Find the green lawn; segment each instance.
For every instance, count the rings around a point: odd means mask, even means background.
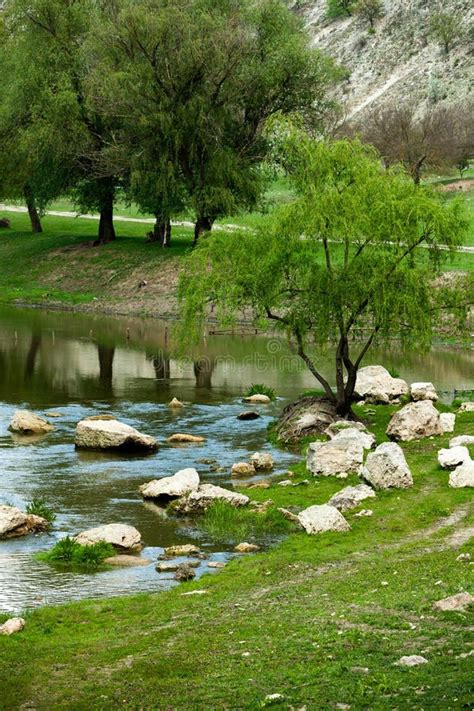
[[[267,694],[283,694],[278,709],[336,709],[345,703],[354,709],[472,709],[473,691],[472,664],[472,613],[441,613],[433,610],[432,602],[470,587],[473,566],[456,560],[460,552],[468,552],[468,527],[474,525],[472,490],[454,490],[447,487],[448,473],[438,467],[435,452],[449,440],[449,435],[403,445],[416,483],[411,490],[380,493],[369,504],[374,516],[358,519],[353,512],[346,515],[353,528],[349,533],[311,536],[296,531],[270,550],[235,560],[213,577],[209,575],[165,593],[74,603],[55,608],[43,608],[27,615],[27,626],[21,634],[0,639],[0,708],[69,709],[260,709]],[[276,505],[300,507],[323,502],[347,482],[320,478],[305,486],[249,492],[257,500],[272,498]],[[369,418],[369,426],[381,442],[392,408],[379,407],[361,411]],[[429,659],[426,665],[406,669],[395,665],[401,655],[420,654]],[[474,432],[474,415],[458,415],[456,434]],[[303,463],[297,467],[296,480],[307,476]],[[182,596],[194,590],[206,590],[204,595]]]

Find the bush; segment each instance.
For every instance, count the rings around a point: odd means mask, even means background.
[[[392,366],[387,369],[392,378],[399,378],[400,376],[400,372],[393,366]]]
[[[353,7],[353,0],[327,0],[327,4],[326,17],[329,19],[337,19],[341,17],[347,16],[351,16]]]
[[[260,394],[266,395],[268,397],[272,400],[276,400],[276,394],[274,389],[270,387],[263,384],[252,384],[247,390],[244,397],[250,397],[251,395]]]
[[[353,9],[354,13],[369,23],[371,34],[374,30],[374,24],[376,20],[381,18],[384,13],[382,0],[358,0]]]
[[[200,520],[200,524],[216,541],[237,542],[250,538],[260,538],[285,533],[294,529],[292,525],[276,508],[270,508],[264,513],[258,513],[246,508],[236,508],[224,502],[217,501],[209,507]]]
[[[99,542],[92,545],[81,545],[73,539],[67,536],[56,543],[51,550],[39,554],[38,558],[49,563],[58,564],[81,568],[95,568],[103,564],[105,559],[114,555],[115,551],[114,547],[110,544],[103,542]]]
[[[38,516],[46,519],[49,523],[53,523],[56,518],[56,516],[52,510],[48,507],[42,499],[34,499],[26,506],[26,513]]]
[[[430,19],[430,35],[443,47],[445,54],[449,54],[449,52],[456,40],[460,39],[463,34],[462,17],[457,14],[439,11],[434,13]]]

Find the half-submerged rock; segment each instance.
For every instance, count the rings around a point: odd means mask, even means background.
[[[350,530],[350,525],[338,510],[333,506],[326,504],[324,505],[314,505],[302,511],[298,516],[298,521],[307,533],[314,534],[330,531],[344,532]]]
[[[114,523],[101,526],[84,531],[75,536],[73,540],[82,545],[93,545],[100,542],[104,542],[110,544],[119,550],[141,550],[141,535],[139,531],[131,525]]]
[[[46,434],[54,430],[54,426],[45,419],[27,410],[16,410],[8,428],[11,432],[22,435],[41,435]]]
[[[409,441],[443,434],[443,429],[439,413],[431,401],[427,400],[408,404],[398,411],[394,413],[391,419],[386,432],[390,438],[399,441]]]
[[[359,369],[357,376],[354,395],[359,398],[373,403],[386,404],[400,397],[409,393],[409,385],[402,379],[392,377],[388,371],[383,366],[375,365],[371,365]]]
[[[326,476],[335,476],[341,478],[347,478],[349,473],[360,473],[363,465],[364,450],[361,444],[350,440],[340,439],[335,438],[327,442],[314,442],[309,445],[307,456],[307,467],[310,472],[315,475]]]
[[[362,472],[363,479],[377,489],[402,488],[410,488],[413,484],[413,478],[407,463],[402,449],[398,444],[391,442],[387,442],[378,446],[375,451],[369,454]]]
[[[271,454],[266,452],[255,452],[250,458],[251,463],[257,471],[267,471],[272,470],[274,466],[274,462]]]
[[[153,480],[141,486],[140,487],[140,492],[145,499],[167,499],[180,497],[195,491],[199,488],[200,480],[197,470],[193,468],[187,468],[177,472],[172,476]]]
[[[175,397],[173,397],[171,401],[167,405],[171,408],[182,408],[184,405],[180,400]]]
[[[205,441],[205,437],[190,434],[186,433],[175,433],[168,437],[167,441],[171,443],[201,443]]]
[[[271,401],[270,397],[264,394],[256,393],[254,394],[243,398],[244,402],[256,404],[267,404],[271,402]]]
[[[50,525],[47,520],[39,516],[32,514],[28,514],[13,506],[4,505],[0,505],[0,539],[10,538],[23,536],[32,533],[47,531]]]
[[[253,463],[243,462],[237,462],[232,465],[231,472],[231,477],[247,477],[255,475],[256,471],[255,467],[254,467]]]
[[[223,501],[233,506],[238,507],[247,505],[250,501],[249,497],[237,492],[226,489],[222,487],[209,484],[202,484],[197,491],[179,499],[173,504],[173,509],[176,513],[184,515],[189,514],[196,514],[204,512],[216,501]]]
[[[113,450],[125,452],[137,452],[150,453],[158,450],[158,443],[153,437],[141,433],[134,428],[117,420],[91,419],[86,419],[79,422],[76,427],[75,440],[75,445],[77,449],[100,450]]]
[[[374,490],[370,487],[364,484],[346,487],[335,494],[331,498],[328,502],[328,506],[333,506],[342,512],[350,510],[357,507],[363,501],[368,498],[372,498],[376,497]]]

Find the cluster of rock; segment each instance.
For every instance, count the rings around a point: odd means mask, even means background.
[[[474,446],[474,436],[470,435],[465,435],[451,439],[449,443],[449,448],[439,449],[438,456],[438,462],[443,469],[450,470],[449,479],[449,486],[453,488],[459,488],[474,487],[474,461],[472,460],[468,446]]]
[[[250,458],[248,462],[244,461],[234,463],[231,469],[231,477],[247,477],[252,476],[259,472],[272,470],[274,466],[274,462],[270,453],[264,452],[255,452]]]

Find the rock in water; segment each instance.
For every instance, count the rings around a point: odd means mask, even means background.
[[[469,460],[457,467],[454,471],[450,473],[449,480],[449,486],[453,488],[461,488],[474,487],[474,461]]]
[[[335,438],[327,442],[314,442],[309,445],[307,456],[307,467],[310,472],[315,475],[328,476],[335,476],[341,478],[346,478],[349,473],[360,473],[362,469],[364,453],[362,444]]]
[[[175,433],[168,437],[168,442],[173,443],[201,443],[205,441],[205,437],[184,433]]]
[[[260,418],[260,414],[254,411],[244,411],[237,415],[237,419],[244,421],[248,421],[253,420]]]
[[[468,449],[463,446],[457,446],[439,450],[438,455],[438,461],[441,467],[445,469],[453,469],[465,462],[470,460],[470,455]]]
[[[240,553],[247,553],[256,552],[260,550],[260,548],[258,545],[247,543],[249,542],[242,542],[234,547],[234,551]]]
[[[182,556],[197,555],[201,553],[201,549],[197,546],[192,544],[185,544],[181,545],[177,545],[169,547],[164,548],[165,555],[170,556]]]
[[[418,382],[416,383],[412,383],[410,389],[410,394],[413,401],[430,400],[434,402],[438,401],[438,396],[434,386],[431,382]]]
[[[187,564],[183,563],[178,566],[175,573],[174,577],[177,581],[182,582],[191,580],[197,575],[194,569]]]
[[[143,497],[148,499],[171,498],[180,497],[198,490],[200,481],[199,475],[196,469],[192,468],[187,468],[177,472],[173,476],[153,480],[141,486],[140,491]]]
[[[409,390],[408,384],[402,379],[392,377],[384,367],[375,365],[363,367],[358,371],[354,394],[364,400],[376,403],[386,404],[400,396],[408,394]]]
[[[338,492],[328,501],[328,505],[333,506],[342,512],[350,510],[357,507],[364,500],[368,498],[374,498],[376,495],[372,488],[364,484],[346,487]]]
[[[465,611],[474,601],[474,597],[470,593],[462,592],[440,600],[433,603],[433,608],[442,611]]]
[[[431,401],[427,400],[409,404],[393,414],[386,432],[391,439],[399,441],[409,441],[437,435],[443,434],[443,428],[441,422],[439,413],[433,405]]]
[[[173,506],[173,510],[179,514],[196,514],[204,512],[216,501],[224,501],[235,507],[243,506],[248,504],[250,500],[247,496],[221,487],[210,484],[204,484],[200,486],[199,490],[179,499]]]
[[[250,462],[254,465],[255,470],[260,471],[268,471],[273,469],[274,465],[273,459],[271,453],[261,452],[255,452],[250,458]]]
[[[167,405],[171,408],[182,408],[184,405],[180,400],[175,397],[173,397],[171,401]]]
[[[350,525],[338,510],[334,506],[327,505],[314,505],[302,511],[298,516],[299,522],[307,533],[314,534],[330,531],[344,532],[350,530]]]
[[[20,632],[24,629],[26,623],[24,619],[19,617],[15,617],[7,620],[7,621],[0,625],[0,634],[5,635],[9,635]]]
[[[75,440],[75,445],[78,449],[101,450],[113,450],[127,452],[135,452],[150,453],[158,450],[158,442],[152,437],[141,433],[132,427],[116,420],[91,419],[87,419],[79,422],[76,427]]]
[[[255,475],[255,468],[252,463],[244,462],[237,462],[232,465],[231,474],[232,477],[246,477]]]
[[[244,402],[252,403],[257,404],[267,404],[271,402],[271,398],[266,395],[257,393],[243,398]]]
[[[99,542],[105,542],[110,544],[120,550],[141,550],[141,535],[137,529],[130,525],[114,523],[97,527],[81,532],[73,538],[81,545],[93,545]]]
[[[45,419],[27,410],[16,410],[8,428],[12,432],[23,435],[39,435],[46,434],[54,430],[54,427]]]
[[[0,539],[10,538],[23,536],[32,533],[47,531],[50,526],[49,522],[45,519],[36,515],[24,513],[16,507],[5,505],[0,505]]]
[[[402,449],[397,443],[387,442],[378,446],[374,452],[368,454],[365,466],[362,472],[363,479],[377,489],[402,488],[410,488],[413,484],[413,478],[407,463]]]
[[[136,556],[123,554],[123,555],[118,554],[105,559],[104,563],[109,565],[121,567],[145,567],[153,562],[149,559],[143,558]]]

